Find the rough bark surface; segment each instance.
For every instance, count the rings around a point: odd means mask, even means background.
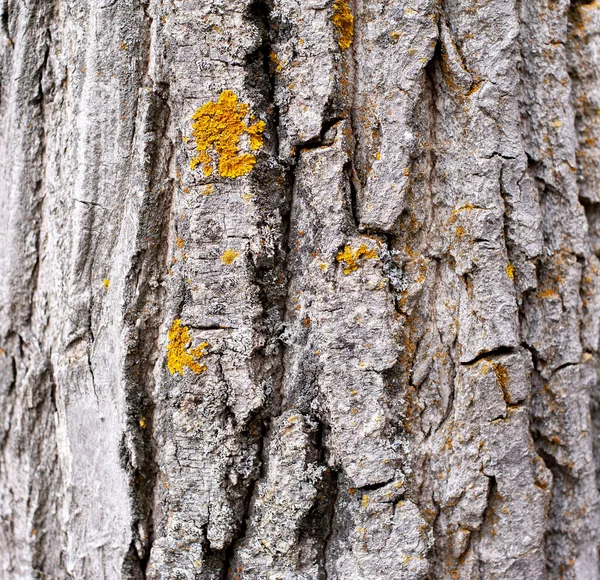
[[[0,579],[251,580],[599,579],[600,524],[600,3],[576,0],[1,0],[0,11]]]

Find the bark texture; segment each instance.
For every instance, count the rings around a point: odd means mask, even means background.
[[[572,0],[4,0],[0,1],[0,579],[251,580],[492,580],[598,580],[600,517],[600,3]]]

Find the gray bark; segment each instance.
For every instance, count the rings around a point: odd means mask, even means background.
[[[600,424],[600,4],[577,0],[2,0],[0,13],[0,579],[201,579],[459,579],[598,579]]]

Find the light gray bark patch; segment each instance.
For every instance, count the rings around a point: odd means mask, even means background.
[[[355,62],[354,78],[345,80],[352,83],[353,101],[353,126],[356,133],[356,150],[357,172],[362,184],[358,196],[358,211],[361,228],[390,232],[395,230],[397,220],[404,209],[414,176],[413,158],[417,156],[418,125],[417,108],[425,90],[425,68],[433,56],[438,36],[438,16],[436,2],[427,0],[409,5],[402,1],[356,2],[356,34],[352,49]]]
[[[258,576],[266,570],[275,576],[293,572],[295,578],[316,578],[319,574],[320,543],[316,537],[303,538],[302,533],[310,512],[317,501],[317,495],[322,489],[323,472],[327,469],[318,463],[319,456],[314,441],[318,424],[293,411],[288,411],[277,418],[270,432],[264,467],[265,476],[260,482],[253,498],[248,524],[248,532],[242,542],[236,546],[236,556],[231,566],[233,572],[238,571],[244,577]]]
[[[0,259],[0,340],[1,348],[0,411],[2,425],[0,471],[0,533],[3,549],[0,558],[0,576],[27,577],[34,570],[60,570],[64,560],[65,539],[60,520],[56,516],[64,503],[60,495],[63,470],[58,458],[55,419],[55,377],[39,335],[46,322],[36,317],[36,300],[43,291],[39,280],[43,246],[42,224],[44,198],[46,194],[45,172],[48,161],[47,134],[51,126],[48,109],[54,89],[54,76],[48,56],[53,47],[50,31],[55,17],[55,6],[50,3],[28,7],[15,5],[2,7],[2,32],[0,58],[0,125],[2,134],[11,138],[2,140],[0,146],[3,207],[0,229],[4,250]]]
[[[577,578],[586,574],[585,570],[595,570],[597,558],[596,550],[599,510],[598,490],[596,486],[595,470],[593,458],[592,430],[590,414],[590,388],[597,382],[597,373],[594,365],[590,359],[586,364],[571,365],[556,371],[550,380],[537,383],[533,402],[534,426],[539,435],[538,444],[544,458],[553,471],[554,483],[550,512],[550,521],[547,554],[551,568],[558,570],[568,577]]]
[[[575,31],[568,43],[548,44],[549,40],[567,32],[569,25],[568,4],[561,3],[547,8],[523,5],[523,25],[530,31],[537,29],[524,43],[524,99],[531,111],[526,127],[527,152],[535,162],[530,165],[538,182],[546,255],[538,265],[538,286],[528,297],[524,305],[526,341],[536,358],[536,375],[533,408],[536,443],[554,476],[546,550],[549,573],[569,578],[577,578],[588,573],[597,578],[597,555],[584,540],[580,545],[576,539],[583,533],[594,544],[595,532],[581,532],[597,528],[598,491],[586,466],[593,461],[593,448],[591,443],[590,392],[598,379],[593,355],[582,352],[589,340],[589,323],[581,325],[582,305],[587,311],[590,304],[586,291],[592,282],[589,275],[583,280],[582,273],[595,262],[590,258],[584,210],[578,201],[580,188],[586,192],[586,178],[581,171],[576,181],[576,160],[579,123],[576,119],[576,110],[581,111],[581,103],[572,97],[581,90],[580,79],[569,77],[569,62],[580,58],[582,48]],[[574,520],[566,513],[576,513],[584,502],[585,507]],[[578,8],[574,6],[571,16],[573,25]],[[549,49],[540,51],[542,44]],[[549,80],[540,84],[541,77]],[[572,429],[579,433],[575,438]]]
[[[55,8],[49,3],[29,9],[20,5],[3,8],[3,20],[6,26],[6,34],[3,39],[0,108],[2,116],[2,133],[12,138],[2,142],[2,180],[4,184],[5,209],[2,213],[2,235],[4,244],[19,240],[11,252],[4,252],[1,264],[2,284],[2,331],[5,335],[11,328],[24,329],[32,316],[32,302],[38,276],[40,236],[46,158],[46,136],[47,124],[45,102],[50,96],[52,77],[47,69],[50,47],[50,29]]]
[[[493,0],[306,0],[157,0],[28,2],[0,2],[0,578],[257,579],[598,579],[598,485],[600,413],[598,381],[600,214],[598,202],[597,3]]]
[[[545,512],[549,497],[550,476],[533,451],[526,410],[517,406],[508,405],[504,395],[516,382],[506,369],[514,364],[514,355],[486,359],[460,369],[456,378],[453,409],[445,425],[433,439],[433,494],[441,509],[435,521],[439,571],[442,576],[495,578],[516,577],[524,572],[537,578],[544,577],[545,560],[544,551]],[[508,552],[502,538],[515,533],[519,535]],[[516,381],[522,380],[522,372],[517,372]],[[526,513],[528,522],[523,526],[522,518]]]

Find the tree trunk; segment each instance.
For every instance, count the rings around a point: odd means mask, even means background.
[[[4,580],[37,578],[185,580],[198,579],[459,579],[598,579],[600,430],[600,5],[596,2],[554,0],[1,0],[0,56],[0,577]]]

